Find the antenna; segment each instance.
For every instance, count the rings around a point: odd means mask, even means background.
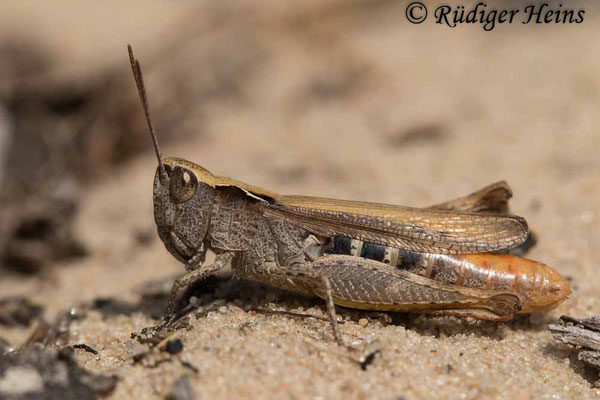
[[[150,113],[142,72],[139,61],[135,59],[131,45],[128,43],[128,50],[131,67],[145,115],[147,123],[151,136],[158,161],[161,179],[166,173],[162,160],[162,156],[159,148],[156,134]]]

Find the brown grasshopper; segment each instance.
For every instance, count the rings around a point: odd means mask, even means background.
[[[188,273],[175,281],[165,315],[157,326],[144,329],[140,338],[146,341],[167,327],[175,318],[176,300],[181,290],[229,265],[238,277],[325,299],[336,342],[343,344],[337,325],[335,305],[367,310],[397,311],[461,316],[496,321],[508,321],[516,313],[551,309],[567,297],[570,291],[568,283],[549,266],[519,257],[493,253],[521,245],[528,238],[528,226],[523,218],[505,213],[511,189],[501,181],[469,196],[424,209],[382,204],[302,196],[286,196],[228,178],[214,175],[202,167],[184,159],[161,156],[150,114],[141,69],[129,45],[130,61],[158,161],[153,188],[154,216],[159,236],[170,253],[185,265]],[[216,260],[210,265],[203,264],[208,249],[216,254]]]

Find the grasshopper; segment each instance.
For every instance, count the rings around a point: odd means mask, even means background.
[[[420,208],[303,196],[282,195],[229,178],[214,175],[203,167],[181,158],[162,156],[151,117],[140,64],[128,45],[131,65],[158,162],[153,185],[154,216],[159,236],[169,252],[186,266],[187,273],[175,281],[164,317],[157,326],[143,329],[140,339],[149,341],[175,320],[177,299],[182,290],[230,265],[235,275],[325,300],[335,340],[341,345],[343,341],[337,325],[335,305],[367,310],[395,311],[460,316],[495,321],[509,321],[515,313],[549,310],[564,300],[570,291],[568,283],[552,269],[544,264],[498,252],[521,245],[528,237],[528,225],[523,218],[506,213],[510,189],[503,181],[468,196],[427,208]],[[208,249],[216,254],[215,262],[208,265],[203,264]]]

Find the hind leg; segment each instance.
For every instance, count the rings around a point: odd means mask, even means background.
[[[340,255],[330,255],[318,259],[309,265],[311,275],[318,276],[328,281],[331,288],[330,294],[335,304],[358,309],[445,314],[474,317],[480,319],[496,321],[507,321],[521,308],[521,301],[517,294],[509,291],[483,290],[443,284],[408,272],[396,269],[380,262],[356,257]],[[313,290],[315,294],[326,299],[330,298],[322,288],[315,286]]]
[[[261,268],[262,277],[269,276],[268,282],[279,287],[313,294],[326,300],[329,317],[336,342],[343,346],[343,341],[337,324],[335,304],[355,309],[410,312],[460,316],[495,321],[509,321],[521,306],[521,301],[517,294],[507,291],[483,290],[443,284],[406,271],[396,269],[386,264],[363,258],[341,255],[328,255],[307,264],[287,267],[275,266]]]

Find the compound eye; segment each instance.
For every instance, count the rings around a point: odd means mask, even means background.
[[[196,176],[188,170],[178,167],[173,169],[170,175],[171,180],[170,189],[170,194],[173,202],[178,203],[184,202],[193,197],[197,190],[198,186],[198,182]]]

